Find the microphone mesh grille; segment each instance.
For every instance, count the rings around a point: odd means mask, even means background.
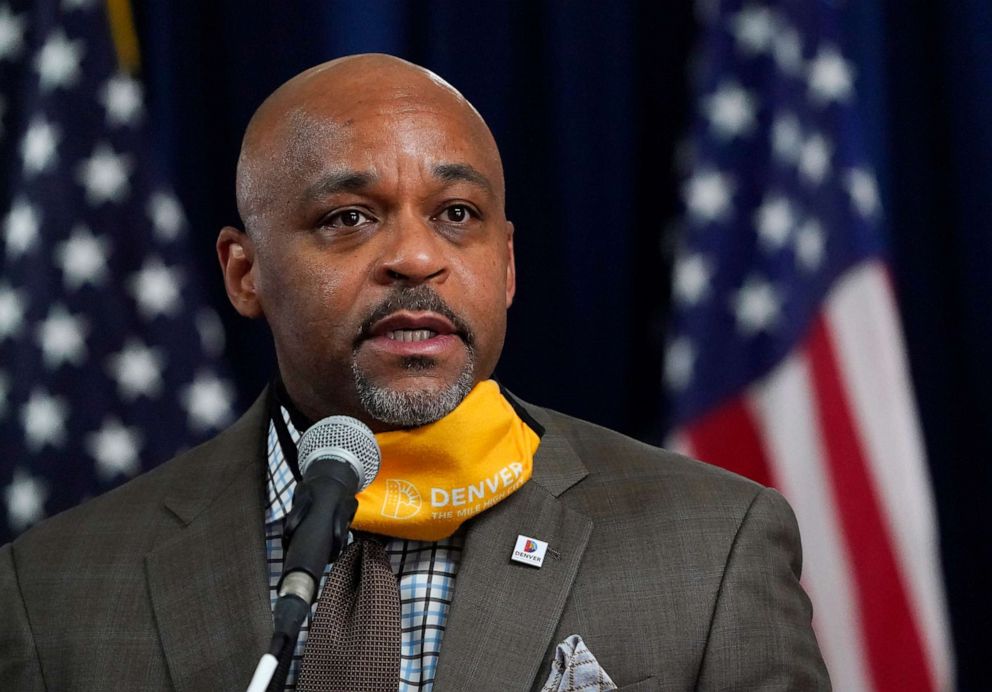
[[[355,468],[360,480],[359,491],[365,489],[374,479],[378,472],[380,464],[380,452],[373,433],[363,422],[348,416],[331,416],[316,422],[302,435],[298,444],[298,451],[301,476],[314,461],[327,458],[334,458],[354,464],[350,457],[357,459],[359,466]]]

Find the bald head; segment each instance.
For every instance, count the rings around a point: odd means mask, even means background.
[[[490,163],[489,180],[501,201],[504,196],[503,172],[498,150],[491,133],[479,113],[456,89],[431,71],[395,57],[381,54],[366,54],[345,57],[316,66],[292,78],[269,96],[253,115],[246,130],[237,167],[237,199],[239,212],[248,231],[266,226],[274,214],[279,215],[293,184],[323,168],[334,169],[336,145],[344,143],[363,122],[376,117],[395,129],[419,118],[433,118],[454,128]],[[436,137],[446,136],[445,128],[440,128]],[[368,147],[376,147],[378,142],[369,140]]]

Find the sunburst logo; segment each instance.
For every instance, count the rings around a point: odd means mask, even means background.
[[[386,489],[381,510],[382,516],[393,519],[410,519],[418,514],[422,505],[421,496],[415,485],[407,481],[399,479],[386,479]]]

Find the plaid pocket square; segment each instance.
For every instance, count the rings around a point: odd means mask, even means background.
[[[601,692],[618,689],[616,685],[591,653],[579,635],[571,635],[557,646],[551,668],[551,674],[540,692]]]

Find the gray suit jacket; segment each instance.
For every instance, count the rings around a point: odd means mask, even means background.
[[[546,679],[557,642],[577,633],[619,687],[632,690],[818,690],[830,687],[810,624],[810,604],[798,581],[801,553],[797,527],[790,508],[777,493],[726,472],[642,444],[605,429],[545,409],[527,407],[546,430],[536,457],[533,480],[469,526],[437,672],[435,690],[538,690]],[[244,690],[272,632],[263,527],[266,409],[261,399],[236,424],[215,439],[105,495],[43,523],[0,551],[0,690]],[[540,569],[509,561],[518,533],[549,542],[549,556]]]

